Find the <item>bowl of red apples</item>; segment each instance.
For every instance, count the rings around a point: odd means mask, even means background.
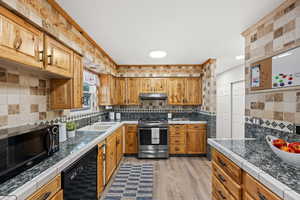
[[[290,143],[282,139],[272,136],[268,135],[269,136],[266,136],[267,143],[268,143],[274,153],[286,163],[287,163],[294,166],[295,167],[300,168],[300,142],[292,142]]]

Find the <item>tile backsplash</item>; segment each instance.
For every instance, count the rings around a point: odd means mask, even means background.
[[[49,93],[50,91],[49,80],[41,75],[30,72],[14,67],[4,67],[0,66],[0,127],[13,126],[30,123],[40,120],[45,120],[54,118],[60,116],[62,112],[60,111],[49,111]]]

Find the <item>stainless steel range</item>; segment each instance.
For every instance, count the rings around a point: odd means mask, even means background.
[[[164,119],[158,120],[144,119],[140,119],[138,125],[138,139],[139,149],[138,158],[168,158],[169,156],[168,141],[168,121]]]

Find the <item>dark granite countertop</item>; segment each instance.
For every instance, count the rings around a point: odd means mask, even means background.
[[[265,140],[259,140],[251,139],[247,140],[215,139],[209,139],[209,144],[234,161],[238,165],[246,171],[262,182],[270,182],[270,189],[281,197],[286,199],[285,191],[291,191],[299,195],[300,193],[300,169],[295,168],[290,165],[285,163],[278,157],[272,151]],[[272,177],[268,180],[264,179],[265,175]],[[256,175],[254,171],[258,173]]]

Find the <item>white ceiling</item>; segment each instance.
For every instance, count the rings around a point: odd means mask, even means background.
[[[215,58],[219,59],[219,64],[225,66],[231,66],[239,64],[241,61],[235,60],[235,56],[243,54],[244,42],[240,33],[278,6],[284,0],[169,0],[62,0],[57,0],[57,1],[94,40],[99,43],[111,57],[115,60],[117,64],[198,64],[203,62],[209,58]],[[166,58],[156,60],[148,57],[149,51],[158,49],[165,50],[168,54]]]

